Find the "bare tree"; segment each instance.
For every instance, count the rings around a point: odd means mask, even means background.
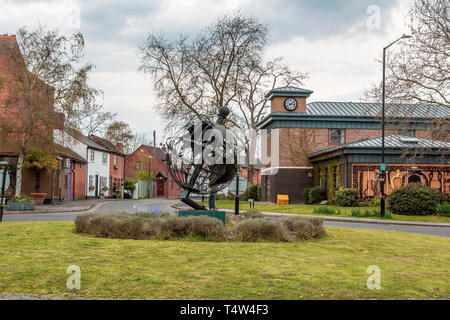
[[[236,121],[237,127],[244,130],[253,132],[242,135],[236,135],[244,147],[246,157],[248,165],[248,182],[253,184],[254,166],[256,159],[252,159],[256,153],[256,135],[259,131],[257,124],[267,115],[269,99],[267,92],[277,87],[292,86],[301,86],[308,75],[292,70],[285,65],[283,65],[281,57],[266,63],[254,59],[249,60],[239,78],[238,90],[236,96],[233,100],[235,108],[238,112],[239,116]]]
[[[192,38],[186,35],[181,35],[172,42],[162,35],[150,34],[140,48],[141,54],[141,61],[140,70],[152,76],[161,102],[155,107],[169,123],[198,119],[196,120],[210,119],[217,114],[218,109],[222,106],[229,105],[236,96],[238,89],[238,78],[244,67],[248,58],[259,55],[266,42],[266,27],[253,19],[246,18],[238,13],[229,16],[221,17],[216,23],[203,29],[199,34]]]
[[[414,37],[403,43],[399,50],[390,52],[387,58],[386,67],[386,100],[391,103],[428,104],[436,105],[450,109],[450,3],[446,0],[415,0],[414,6],[409,13],[409,33]],[[432,124],[434,137],[448,139],[447,127],[450,119],[443,117],[436,117]],[[369,100],[381,101],[381,85],[374,85],[364,92],[364,96]],[[410,122],[403,120],[403,124],[406,128]],[[412,105],[408,111],[410,113],[415,110]],[[433,116],[433,109],[430,109],[430,116]]]
[[[110,123],[116,119],[117,113],[105,111],[103,105],[92,103],[94,104],[88,105],[83,107],[83,109],[80,113],[80,118],[77,125],[84,135],[88,136],[98,134],[105,132]]]
[[[160,103],[156,108],[168,123],[167,127],[173,128],[192,120],[214,120],[219,108],[226,105],[232,109],[232,114],[228,117],[226,126],[247,131],[246,137],[241,142],[245,146],[247,159],[253,158],[256,151],[249,148],[251,130],[257,130],[256,125],[267,112],[267,91],[277,86],[300,84],[306,75],[289,70],[279,59],[265,63],[262,58],[267,41],[267,27],[254,19],[248,18],[238,12],[231,15],[224,16],[192,38],[186,35],[180,35],[177,39],[172,41],[161,35],[151,33],[140,48],[141,54],[141,64],[139,69],[153,78]],[[249,181],[253,181],[253,165],[249,170]]]
[[[76,120],[79,119],[84,106],[92,104],[99,92],[88,85],[88,77],[93,68],[91,64],[80,65],[84,50],[84,39],[81,33],[76,33],[69,37],[57,33],[41,26],[31,32],[24,28],[19,29],[17,33],[18,43],[14,40],[4,47],[2,52],[7,60],[10,71],[7,77],[2,82],[8,93],[8,98],[5,104],[9,109],[8,117],[2,118],[0,134],[9,141],[15,141],[19,153],[16,174],[16,194],[21,194],[22,174],[22,169],[25,153],[30,146],[39,143],[44,144],[52,141],[52,132],[54,128],[65,129],[76,128]]]

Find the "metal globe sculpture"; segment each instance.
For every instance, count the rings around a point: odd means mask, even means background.
[[[189,198],[190,194],[202,195],[213,194],[221,190],[227,186],[235,176],[238,169],[236,148],[233,141],[227,141],[227,131],[223,124],[230,111],[228,107],[223,107],[219,109],[219,114],[216,123],[205,121],[200,122],[196,124],[190,124],[185,127],[179,136],[167,139],[167,146],[166,161],[169,173],[175,182],[185,190],[180,200],[197,210],[207,209]]]

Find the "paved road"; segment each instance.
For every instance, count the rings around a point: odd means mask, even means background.
[[[156,208],[163,212],[174,212],[176,211],[169,206],[178,202],[177,200],[155,199],[148,199],[144,200],[134,200],[114,201],[105,203],[92,212],[126,212],[130,213],[145,212],[148,210],[153,210]],[[435,235],[447,237],[450,237],[450,228],[442,227],[401,226],[393,225],[370,224],[362,223],[332,222],[326,222],[323,224],[330,226],[385,230],[400,231],[412,233]],[[34,214],[5,215],[2,220],[6,222],[11,221],[73,221],[77,215],[84,213],[82,212],[73,212],[69,213],[56,213]]]
[[[92,211],[96,213],[109,212],[126,212],[128,213],[145,212],[150,209],[151,210],[158,209],[162,212],[175,212],[175,210],[169,206],[178,202],[177,200],[156,199],[147,199],[145,200],[135,200],[113,201],[104,203],[98,208]],[[60,212],[62,213],[22,214],[9,214],[3,216],[3,221],[7,222],[20,221],[74,221],[77,216],[86,212]]]

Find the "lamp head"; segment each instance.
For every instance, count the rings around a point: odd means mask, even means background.
[[[411,35],[403,34],[402,39],[406,39],[411,38],[413,37]]]

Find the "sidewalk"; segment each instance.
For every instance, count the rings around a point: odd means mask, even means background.
[[[384,220],[375,219],[359,218],[335,217],[331,216],[319,215],[297,214],[284,213],[268,212],[261,212],[262,214],[270,216],[296,216],[308,218],[319,218],[325,221],[334,222],[357,223],[371,224],[394,225],[414,226],[431,227],[446,227],[450,228],[450,223],[425,222],[415,221]],[[173,205],[172,207],[179,210],[190,210],[192,208]],[[218,210],[224,211],[228,213],[234,213],[234,209],[224,209],[218,208]],[[246,212],[246,210],[241,210],[238,212],[242,213]]]
[[[33,211],[9,211],[5,206],[4,215],[19,214],[31,214],[61,212],[75,212],[86,211],[91,209],[97,205],[106,201],[110,201],[115,199],[89,199],[85,200],[67,200],[57,204],[53,205],[35,205]]]

